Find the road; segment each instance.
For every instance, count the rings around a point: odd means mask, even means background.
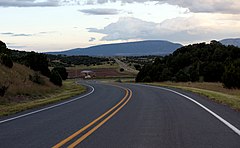
[[[162,88],[131,84],[105,84],[95,81],[87,81],[86,83],[91,86],[88,91],[83,97],[79,96],[71,99],[76,99],[74,101],[61,104],[53,107],[49,106],[43,108],[32,110],[27,111],[11,116],[0,119],[0,148],[30,148],[57,147],[112,148],[155,148],[230,148],[239,148],[240,144],[240,113],[225,106],[213,102],[204,97],[191,93],[179,90],[170,90]],[[29,113],[30,115],[20,117]]]
[[[116,58],[113,59],[117,62],[115,63],[118,63],[120,67],[124,69],[126,71],[134,74],[138,74],[139,71],[135,69],[132,68],[125,63],[120,60]]]

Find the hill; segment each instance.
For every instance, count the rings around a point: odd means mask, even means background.
[[[167,55],[173,52],[182,46],[181,44],[174,43],[167,41],[156,40],[154,41],[144,41],[134,42],[122,43],[110,44],[106,44],[84,48],[78,48],[70,50],[59,52],[48,52],[48,54],[53,54],[57,55],[60,54],[69,56],[74,55],[78,55],[97,56],[133,56],[152,55]]]
[[[43,83],[40,85],[30,80],[31,75],[33,78],[36,72],[25,66],[17,63],[14,63],[12,68],[9,68],[1,64],[0,65],[1,76],[0,83],[0,87],[5,86],[9,86],[3,99],[0,96],[0,104],[1,104],[6,101],[12,102],[17,102],[25,100],[28,98],[35,98],[40,96],[43,94],[51,92],[57,88],[56,86],[49,82],[48,78],[39,74],[38,73],[39,79]]]
[[[202,43],[185,46],[178,49],[174,52],[168,56],[161,58],[156,58],[154,63],[146,65],[141,69],[136,78],[136,82],[163,81],[167,81],[186,82],[190,81],[194,82],[198,81],[213,82],[223,82],[224,86],[228,88],[240,88],[240,48],[233,46],[226,46],[216,41],[211,41],[211,44]]]
[[[240,38],[234,38],[230,39],[224,39],[219,42],[222,43],[222,44],[227,46],[228,45],[233,45],[239,47],[240,47]]]

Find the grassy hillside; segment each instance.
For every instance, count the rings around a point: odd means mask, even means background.
[[[68,80],[63,82],[63,86],[61,87],[56,86],[50,82],[48,78],[39,74],[41,78],[42,84],[38,84],[33,82],[29,80],[29,75],[34,75],[36,72],[26,67],[26,66],[15,63],[11,69],[4,66],[0,64],[0,86],[9,85],[9,86],[4,97],[0,97],[0,116],[3,116],[12,114],[29,109],[63,100],[78,95],[82,93],[86,90],[83,86],[76,84],[74,80]]]
[[[20,101],[24,98],[37,98],[43,94],[48,93],[59,88],[49,82],[48,78],[41,76],[42,79],[44,83],[43,85],[38,84],[33,82],[29,80],[29,76],[34,74],[35,72],[32,70],[23,65],[17,64],[19,63],[14,63],[14,65],[11,69],[6,67],[2,65],[0,65],[0,77],[1,77],[0,81],[0,85],[9,85],[9,87],[4,97],[5,98],[1,98],[1,102],[4,101]]]

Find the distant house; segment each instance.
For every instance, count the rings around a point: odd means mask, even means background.
[[[97,77],[96,76],[95,72],[94,72],[90,70],[85,70],[81,71],[80,77],[85,79],[89,79]]]

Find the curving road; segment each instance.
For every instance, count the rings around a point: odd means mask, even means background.
[[[191,93],[179,90],[170,90],[163,88],[134,84],[105,84],[95,81],[87,81],[82,83],[90,85],[88,92],[84,95],[73,98],[66,102],[34,110],[26,111],[13,116],[0,119],[0,147],[6,148],[49,147],[63,147],[116,148],[114,147],[124,148],[128,147],[133,148],[149,148],[153,147],[160,148],[231,148],[239,148],[240,144],[240,113],[226,107],[213,102],[204,97]]]

